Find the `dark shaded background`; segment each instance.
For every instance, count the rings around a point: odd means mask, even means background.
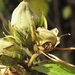
[[[69,33],[72,35],[70,36],[66,36],[61,39],[61,42],[59,46],[57,47],[75,47],[75,0],[44,0],[47,5],[48,5],[49,9],[50,10],[45,10],[45,9],[43,10],[47,11],[45,15],[47,19],[48,23],[49,29],[55,28],[55,27],[59,29],[59,36],[63,34]],[[2,24],[3,23],[5,24],[6,28],[8,28],[7,23],[9,19],[10,21],[12,12],[15,8],[20,2],[22,0],[0,0],[0,37],[1,37],[5,36],[1,33],[4,31],[5,31]],[[71,50],[67,50],[69,51],[52,51],[51,53],[55,54],[57,56],[62,59],[74,64],[75,64],[75,51]],[[67,17],[63,17],[64,14],[68,13],[66,14],[70,13]],[[34,8],[36,5],[36,3],[34,3]],[[69,7],[70,10],[66,10],[69,9],[65,7]],[[43,4],[42,2],[40,6],[44,5]],[[65,11],[64,13],[62,12]],[[29,1],[31,0],[27,0]],[[39,1],[40,3],[40,0]]]

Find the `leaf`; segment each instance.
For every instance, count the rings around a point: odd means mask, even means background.
[[[75,73],[68,70],[64,68],[63,68],[60,66],[56,64],[46,64],[44,65],[39,66],[35,67],[34,68],[34,69],[40,72],[50,75],[75,75]],[[70,68],[75,70],[75,68],[71,68],[73,67]]]
[[[67,19],[71,16],[72,10],[70,6],[66,6],[66,8],[65,6],[62,12],[63,16],[64,19]]]
[[[4,52],[3,51],[3,48],[7,47],[11,45],[12,45],[12,43],[7,41],[5,41],[2,39],[0,39],[0,53]]]
[[[17,65],[17,64],[20,60],[18,58],[14,58],[4,55],[1,56],[1,61],[3,65],[10,66],[12,66]]]
[[[16,57],[21,59],[22,51],[18,45],[14,44],[13,43],[6,40],[1,39],[0,42],[0,55],[7,55],[13,58],[15,58]]]
[[[6,48],[5,52],[3,53],[6,55],[10,56],[14,58],[16,57],[20,59],[21,59],[22,51],[17,45],[13,45],[13,46]]]
[[[18,45],[14,44],[13,43],[3,39],[1,39],[0,42],[0,59],[3,65],[10,66],[16,65],[22,58],[22,51]]]

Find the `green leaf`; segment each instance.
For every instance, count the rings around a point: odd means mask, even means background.
[[[0,55],[7,55],[13,58],[17,57],[17,58],[21,59],[22,51],[18,45],[14,44],[13,43],[6,40],[1,39],[0,42]]]
[[[4,48],[12,45],[12,43],[2,39],[0,39],[0,53],[2,53]]]
[[[50,75],[75,75],[75,72],[72,72],[69,70],[60,66],[61,65],[53,64],[46,64],[44,65],[39,66],[35,67],[34,68],[34,69],[40,72]],[[75,68],[71,67],[70,68],[75,71]]]
[[[13,58],[17,57],[17,58],[21,59],[22,51],[17,45],[13,45],[11,46],[6,48],[6,49],[4,53],[4,54],[12,57]]]
[[[17,65],[17,64],[20,60],[18,58],[14,58],[4,55],[1,56],[1,61],[3,65],[10,66],[12,66]]]
[[[0,42],[0,59],[3,65],[10,66],[16,65],[22,58],[22,51],[20,47],[18,45],[14,44],[13,43],[3,39],[1,39]]]

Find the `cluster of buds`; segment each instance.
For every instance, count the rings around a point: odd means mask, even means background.
[[[28,61],[28,63],[29,61],[28,66],[32,66],[31,65],[36,57],[40,55],[41,53],[43,54],[50,59],[57,62],[61,62],[70,66],[75,67],[75,66],[64,61],[51,54],[47,53],[55,49],[60,49],[62,48],[57,48],[56,47],[60,42],[61,37],[59,37],[57,36],[59,32],[60,31],[56,28],[52,29],[53,30],[48,30],[47,26],[47,22],[46,19],[42,13],[42,18],[39,18],[29,6],[27,2],[24,0],[15,8],[15,9],[12,14],[11,22],[9,23],[10,35],[6,35],[3,39],[0,40],[0,55],[2,56],[0,56],[3,64],[6,65],[7,65],[5,59],[5,57],[8,61],[9,59],[7,58],[9,58],[12,60],[8,62],[11,63],[11,62],[15,64],[16,64],[20,62],[20,59],[21,61],[23,57],[23,53],[25,55],[23,52],[22,54],[23,50],[27,53],[27,55],[31,57],[32,58]],[[73,47],[69,48],[63,48],[61,49],[63,50],[71,49],[75,49],[75,48],[71,48]],[[14,62],[17,57],[17,62],[15,63]]]

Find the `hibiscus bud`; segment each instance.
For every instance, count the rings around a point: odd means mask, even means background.
[[[15,37],[18,37],[21,41],[22,42],[22,45],[27,46],[31,45],[33,41],[33,37],[32,37],[33,35],[32,35],[32,29],[36,29],[36,26],[38,24],[38,17],[29,6],[28,2],[26,2],[25,0],[22,1],[15,9],[12,14],[12,13],[11,24],[10,24],[10,31]],[[33,28],[31,29],[31,28]]]
[[[59,29],[55,28],[51,30],[49,30],[42,28],[38,28],[35,34],[36,34],[36,39],[37,37],[38,43],[39,41],[41,45],[42,44],[46,42],[46,41],[50,41],[54,47],[57,42],[57,38],[58,30]]]
[[[37,24],[38,20],[37,21],[38,17],[29,6],[28,2],[24,1],[22,1],[15,9],[12,14],[11,22],[11,26],[12,30],[14,26],[14,30],[16,28],[21,29],[25,29],[23,30],[27,29],[25,30],[30,29],[30,25],[34,24],[31,22],[34,21],[35,27],[33,26],[35,28]]]

